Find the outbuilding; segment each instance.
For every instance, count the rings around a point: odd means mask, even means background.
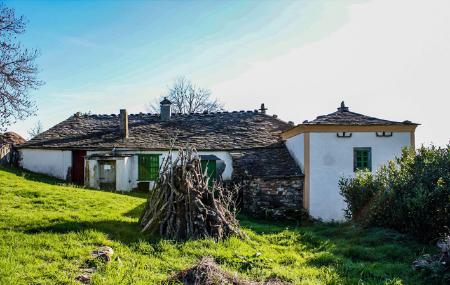
[[[308,210],[309,214],[313,217],[327,221],[344,219],[345,202],[339,192],[338,182],[340,177],[347,176],[353,176],[357,170],[367,170],[373,172],[388,161],[400,156],[403,148],[408,147],[414,148],[415,142],[415,130],[418,125],[409,121],[398,122],[375,118],[350,111],[343,101],[336,112],[318,117],[311,121],[306,121],[286,131],[281,134],[290,153],[304,173],[303,207]]]

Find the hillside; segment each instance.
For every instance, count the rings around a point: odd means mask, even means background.
[[[141,195],[130,195],[90,190],[61,185],[62,182],[47,177],[25,172],[0,169],[0,284],[77,284],[75,278],[80,272],[79,268],[91,262],[90,252],[100,245],[110,245],[121,260],[114,260],[106,265],[99,264],[99,271],[93,275],[92,284],[158,284],[174,273],[193,264],[203,256],[212,255],[224,269],[255,279],[263,280],[269,277],[275,277],[298,284],[354,284],[360,282],[367,284],[421,284],[420,277],[411,271],[410,263],[425,247],[397,233],[381,229],[362,230],[349,225],[319,224],[297,227],[288,224],[257,222],[241,217],[241,221],[249,237],[246,241],[234,237],[219,243],[208,240],[191,241],[179,243],[141,235],[136,224],[145,200]]]

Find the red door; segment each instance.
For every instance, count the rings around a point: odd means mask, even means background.
[[[86,151],[82,150],[75,150],[73,151],[72,152],[72,182],[78,184],[84,184],[84,159],[86,155]]]

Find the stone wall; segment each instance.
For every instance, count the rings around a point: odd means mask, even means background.
[[[300,218],[304,216],[305,211],[303,209],[303,177],[299,176],[300,177],[276,178],[266,179],[256,178],[246,181],[243,191],[243,211],[255,217],[260,217],[278,219]]]

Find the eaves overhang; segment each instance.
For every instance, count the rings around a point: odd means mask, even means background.
[[[413,123],[407,124],[381,124],[359,125],[330,124],[300,124],[292,128],[281,133],[281,137],[284,141],[288,139],[302,133],[321,132],[380,132],[384,131],[391,132],[415,132],[415,130],[419,124]]]

